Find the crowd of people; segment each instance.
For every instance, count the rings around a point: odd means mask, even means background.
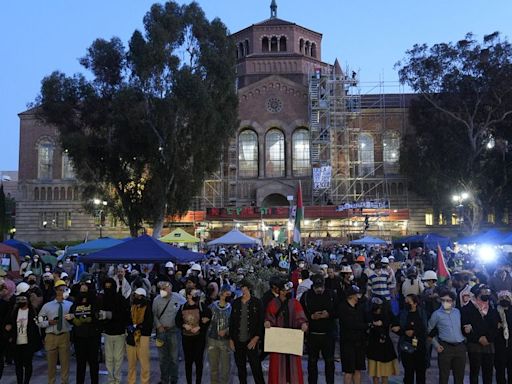
[[[179,360],[184,359],[186,383],[202,383],[204,357],[208,358],[210,383],[230,382],[232,357],[240,384],[247,383],[247,362],[256,384],[303,384],[302,356],[264,351],[265,329],[273,327],[298,329],[304,333],[308,383],[318,382],[318,360],[323,356],[326,384],[334,384],[336,362],[340,360],[345,384],[360,384],[364,370],[377,383],[387,384],[389,377],[399,375],[402,363],[404,383],[425,383],[432,356],[438,355],[439,383],[446,384],[452,374],[456,384],[462,384],[467,360],[470,368],[470,383],[477,384],[481,376],[484,384],[512,382],[512,346],[509,342],[509,324],[512,320],[512,261],[505,253],[491,263],[480,263],[476,255],[445,248],[444,256],[452,275],[443,282],[436,272],[438,254],[431,250],[419,248],[364,247],[352,248],[346,245],[322,248],[312,244],[301,248],[221,248],[207,252],[202,262],[179,266],[169,262],[164,265],[92,265],[78,275],[76,262],[68,255],[55,266],[42,264],[38,256],[28,257],[22,265],[22,275],[16,283],[0,268],[0,380],[6,360],[14,362],[18,384],[29,384],[32,374],[32,360],[35,353],[46,354],[48,383],[55,383],[59,365],[61,384],[69,383],[70,357],[74,355],[76,362],[76,384],[84,383],[88,365],[91,384],[98,383],[100,360],[105,362],[109,383],[137,383],[137,369],[141,383],[149,383],[151,374],[150,349],[154,343],[158,351],[161,384],[178,383],[181,376]],[[262,288],[254,286],[262,270],[272,272]],[[121,377],[124,359],[128,362],[127,378]],[[265,380],[263,365],[268,365],[268,376]],[[243,260],[252,260],[249,268]]]

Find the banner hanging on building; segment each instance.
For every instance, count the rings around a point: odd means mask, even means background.
[[[331,184],[332,166],[322,166],[313,168],[313,186],[314,190],[326,189],[330,189]]]
[[[368,201],[345,203],[341,204],[336,207],[336,211],[343,211],[351,209],[389,209],[389,200],[370,200]]]

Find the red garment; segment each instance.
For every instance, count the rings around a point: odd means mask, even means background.
[[[302,360],[301,356],[290,355],[277,353],[270,353],[268,380],[268,384],[303,384]],[[277,317],[276,316],[282,303],[279,298],[274,298],[268,305],[266,313],[266,321],[269,321],[273,327],[281,327],[297,329],[301,329],[302,324],[307,323],[307,318],[299,301],[293,298],[288,300],[289,322],[285,325],[284,311],[281,311]],[[289,378],[287,381],[287,358],[289,358]]]
[[[298,268],[291,272],[291,281],[293,284],[293,286],[295,294],[296,294],[299,283],[299,279],[301,278],[301,270]]]

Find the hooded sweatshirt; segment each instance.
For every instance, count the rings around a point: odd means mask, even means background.
[[[229,340],[229,332],[226,332],[226,335],[224,337],[220,337],[217,332],[224,330],[229,331],[229,322],[232,308],[230,303],[226,303],[224,307],[220,307],[220,301],[218,300],[213,302],[209,307],[212,312],[212,317],[209,328],[208,333],[208,337],[213,339],[220,340]]]

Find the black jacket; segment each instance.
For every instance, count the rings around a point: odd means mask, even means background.
[[[366,334],[368,327],[368,322],[364,306],[361,304],[357,304],[354,308],[344,299],[339,306],[339,316],[341,328],[340,335],[342,342],[363,343],[365,342],[367,337]]]
[[[151,301],[147,300],[145,306],[146,304],[146,309],[144,315],[144,319],[142,324],[137,324],[137,329],[141,331],[141,336],[151,336],[151,335],[153,328],[153,315]],[[131,317],[130,315],[130,319],[131,321]]]
[[[252,295],[248,303],[248,318],[249,340],[256,336],[258,336],[261,340],[263,333],[263,329],[264,313],[261,301]],[[232,340],[237,341],[239,340],[241,317],[241,303],[242,297],[235,299],[232,305],[232,310],[230,320],[229,333]]]
[[[269,289],[263,294],[261,298],[262,308],[263,312],[266,312],[268,305],[276,296],[274,294],[271,289]]]
[[[462,328],[466,325],[470,324],[473,328],[469,334],[465,334],[468,343],[473,343],[478,344],[480,337],[485,336],[489,343],[493,343],[498,333],[498,321],[499,323],[498,313],[491,303],[489,303],[489,309],[486,316],[482,316],[476,306],[471,301],[461,309],[461,318]]]
[[[100,321],[100,325],[106,335],[120,335],[125,334],[127,325],[130,323],[130,309],[128,300],[120,293],[116,291],[113,295],[102,294],[98,300],[98,311],[100,310],[112,312],[111,319],[108,319]]]
[[[36,325],[35,320],[37,314],[33,308],[29,305],[28,322],[27,329],[28,343],[31,353],[34,353],[42,348],[42,344],[41,337],[39,331],[39,327]],[[17,325],[18,307],[14,307],[10,313],[7,317],[2,328],[5,334],[7,340],[12,346],[16,346],[17,336]],[[11,331],[5,331],[5,325],[11,325]]]
[[[337,311],[335,295],[333,291],[327,289],[321,294],[316,294],[313,289],[310,289],[301,296],[300,302],[308,319],[310,333],[321,333],[328,334],[334,331],[336,326],[335,319],[337,316]],[[314,320],[310,316],[316,312],[323,311],[326,310],[329,314],[328,318]]]

